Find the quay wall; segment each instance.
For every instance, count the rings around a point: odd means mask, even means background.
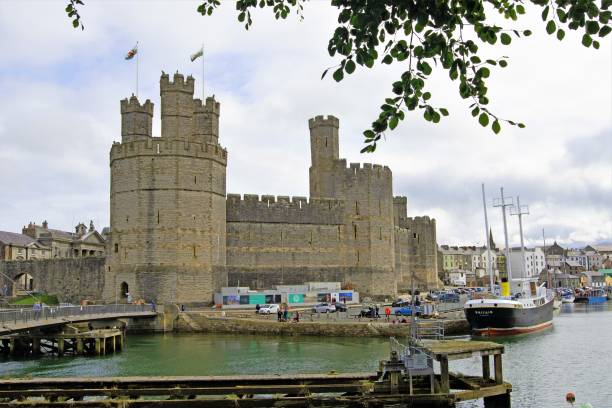
[[[383,322],[349,321],[314,321],[302,320],[298,323],[280,323],[273,319],[268,320],[264,319],[213,316],[208,312],[181,312],[175,322],[174,330],[180,332],[225,333],[234,333],[272,335],[302,335],[338,337],[354,337],[358,336],[375,337],[405,336],[410,334],[410,324],[394,324]],[[464,319],[444,321],[445,333],[449,335],[462,334],[469,332],[469,326]]]
[[[104,286],[104,271],[105,257],[84,258],[37,260],[21,261],[0,261],[0,287],[7,285],[11,294],[20,289],[12,284],[9,277],[13,280],[24,274],[30,275],[33,280],[33,291],[57,295],[59,301],[78,304],[82,299],[95,300],[100,300]]]

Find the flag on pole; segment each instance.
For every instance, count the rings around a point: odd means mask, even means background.
[[[128,51],[125,57],[125,60],[130,60],[134,58],[138,52],[138,42],[133,48]]]
[[[192,62],[196,60],[198,58],[203,56],[203,45],[200,49],[190,56],[190,58]]]

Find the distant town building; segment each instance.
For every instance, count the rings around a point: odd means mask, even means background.
[[[15,261],[41,259],[49,259],[51,256],[51,249],[32,238],[26,235],[17,233],[0,231],[0,260],[7,261]]]
[[[523,255],[520,247],[516,247],[510,249],[510,257],[512,274],[512,278],[526,278],[539,277],[540,272],[545,269],[546,265],[544,252],[539,248],[525,248],[525,259],[523,262]]]
[[[42,225],[38,225],[32,222],[22,229],[22,234],[29,237],[45,247],[50,249],[50,254],[49,258],[76,258],[97,256],[100,257],[105,255],[105,240],[100,233],[97,232],[92,221],[90,221],[89,228],[83,223],[79,223],[75,228],[75,232],[70,232],[48,228],[48,221],[43,221]]]

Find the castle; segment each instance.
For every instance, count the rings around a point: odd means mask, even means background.
[[[336,281],[370,296],[393,296],[401,289],[409,287],[413,270],[417,287],[433,288],[438,286],[437,269],[436,222],[428,217],[408,218],[406,197],[393,197],[391,170],[386,166],[349,163],[339,157],[339,120],[332,116],[318,116],[309,120],[311,149],[310,198],[299,197],[226,194],[227,151],[219,143],[220,104],[213,98],[194,99],[194,78],[175,73],[171,81],[168,74],[162,73],[160,81],[161,107],[161,137],[152,136],[153,104],[148,100],[141,104],[135,96],[121,101],[121,142],[113,144],[110,153],[111,180],[110,213],[110,231],[105,269],[105,299],[112,301],[128,292],[135,298],[153,299],[158,302],[208,302],[221,286],[248,286],[252,288],[268,288],[274,285],[301,284],[308,281]]]

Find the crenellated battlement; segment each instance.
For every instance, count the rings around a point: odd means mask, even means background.
[[[138,156],[157,156],[161,157],[168,156],[187,156],[197,158],[213,159],[225,165],[227,162],[227,150],[223,148],[218,144],[212,143],[203,143],[189,142],[177,140],[171,140],[163,138],[149,138],[145,140],[136,140],[128,142],[113,144],[110,154],[111,166],[114,160]]]
[[[317,199],[312,197],[309,201],[306,197],[298,196],[294,197],[286,196],[263,195],[249,194],[227,194],[226,205],[228,222],[252,222],[275,223],[306,224],[332,224],[339,225],[343,223],[344,201],[333,199]]]
[[[180,73],[176,72],[173,77],[173,81],[170,81],[170,76],[163,71],[160,80],[160,94],[167,92],[179,92],[188,93],[193,95],[194,91],[195,79],[190,75],[186,78]]]
[[[203,113],[213,113],[220,116],[220,103],[215,100],[214,97],[207,97],[204,104],[199,98],[193,100],[194,104],[194,114]]]
[[[312,129],[319,127],[330,127],[339,128],[339,119],[331,114],[326,116],[322,115],[318,115],[313,118],[309,119],[308,124],[309,122],[309,128]]]
[[[337,161],[337,167],[343,169],[346,175],[354,175],[363,176],[384,178],[388,177],[392,177],[391,169],[387,166],[377,164],[365,163],[349,163],[347,167],[346,159],[341,159]]]
[[[141,105],[137,98],[133,93],[130,99],[126,98],[120,101],[120,108],[121,114],[134,113],[143,113],[151,116],[152,118],[154,111],[154,104],[148,99]]]

